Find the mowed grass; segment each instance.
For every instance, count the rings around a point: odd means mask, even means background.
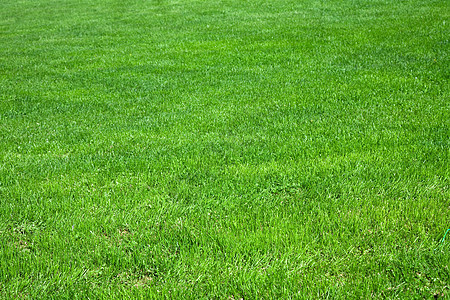
[[[436,298],[450,296],[450,240],[439,243],[450,225],[449,156],[450,131],[449,70],[450,4],[444,0],[302,0],[221,0],[34,0],[2,0],[0,4],[0,298],[216,298],[220,299],[353,298]]]

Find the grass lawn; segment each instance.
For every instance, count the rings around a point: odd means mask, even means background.
[[[299,298],[366,299],[371,298],[430,299],[450,297],[450,234],[440,243],[450,224],[450,113],[449,72],[450,3],[444,0],[0,0],[0,298],[55,298],[80,299],[151,298],[278,299]]]

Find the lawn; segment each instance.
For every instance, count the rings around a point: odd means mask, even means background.
[[[323,298],[340,299],[433,299],[450,297],[450,234],[442,240],[450,224],[450,115],[449,72],[450,3],[445,0],[118,0],[2,0],[0,4],[0,298],[114,299],[118,298],[309,299]]]

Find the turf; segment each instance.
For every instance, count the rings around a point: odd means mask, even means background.
[[[449,70],[450,4],[444,0],[271,0],[121,0],[2,0],[0,4],[0,298],[176,298],[261,299],[436,298],[450,296],[450,240],[440,241],[450,225],[449,156],[450,133]]]

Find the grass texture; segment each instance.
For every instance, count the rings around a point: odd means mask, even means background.
[[[309,299],[424,299],[450,296],[450,241],[439,242],[450,225],[449,161],[450,125],[449,69],[450,6],[447,0],[86,0],[2,0],[0,4],[0,298],[114,299],[118,298]]]

